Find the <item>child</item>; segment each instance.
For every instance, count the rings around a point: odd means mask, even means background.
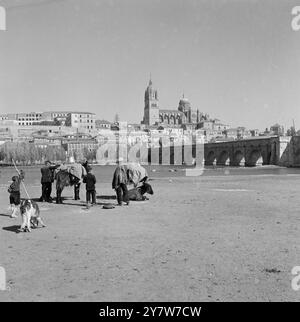
[[[20,186],[21,182],[24,178],[24,172],[21,170],[18,176],[16,176],[12,177],[12,181],[13,181],[8,190],[9,194],[10,194],[9,198],[12,212],[11,217],[12,218],[17,218],[18,206],[19,206],[21,201],[20,194]]]
[[[95,205],[96,203],[96,189],[95,191],[96,178],[94,174],[92,173],[92,169],[89,165],[87,169],[87,174],[84,178],[82,183],[86,183],[86,198],[87,208],[89,208],[90,199],[92,198],[92,205]]]

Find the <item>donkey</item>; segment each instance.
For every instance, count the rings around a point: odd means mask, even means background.
[[[61,195],[64,188],[69,186],[78,185],[80,181],[80,179],[75,177],[72,175],[66,170],[59,170],[56,175],[56,203],[59,204],[63,204]]]
[[[142,186],[129,190],[128,193],[129,200],[136,201],[142,201],[147,200],[149,199],[145,196],[143,196],[147,193],[151,195],[155,194],[154,193],[151,185],[145,182],[144,182]]]

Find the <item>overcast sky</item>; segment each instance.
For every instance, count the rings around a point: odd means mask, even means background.
[[[154,87],[158,89],[161,109],[176,109],[183,91],[194,107],[233,126],[264,129],[277,122],[290,127],[293,117],[300,130],[300,33],[291,29],[291,11],[300,1],[280,0],[79,0],[0,0],[0,4],[7,8],[7,31],[0,33],[0,109],[2,113],[54,110],[81,110],[95,112],[99,118],[112,120],[117,112],[124,121],[139,122],[143,119],[144,93],[151,72]]]

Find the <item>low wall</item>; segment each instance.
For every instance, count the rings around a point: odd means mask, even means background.
[[[300,136],[295,136],[291,138],[290,142],[289,142],[281,147],[283,149],[281,157],[279,163],[280,166],[291,167],[300,167]]]

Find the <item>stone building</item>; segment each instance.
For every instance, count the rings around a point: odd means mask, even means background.
[[[88,130],[86,131],[90,132],[96,129],[96,115],[92,113],[86,112],[70,112],[67,117],[65,125],[68,126],[83,130]]]
[[[177,109],[161,109],[159,105],[158,92],[153,86],[152,80],[150,78],[149,84],[145,92],[144,118],[142,123],[147,126],[151,126],[155,125],[157,126],[161,125],[176,126],[181,126],[189,124],[194,124],[195,128],[200,119],[200,115],[199,110],[192,109],[191,105],[188,99],[183,96],[181,100],[179,101],[179,105]]]
[[[145,92],[144,103],[145,103],[144,110],[144,116],[143,123],[146,125],[155,125],[159,123],[159,107],[158,92],[153,87],[152,81],[150,78],[149,84]]]

